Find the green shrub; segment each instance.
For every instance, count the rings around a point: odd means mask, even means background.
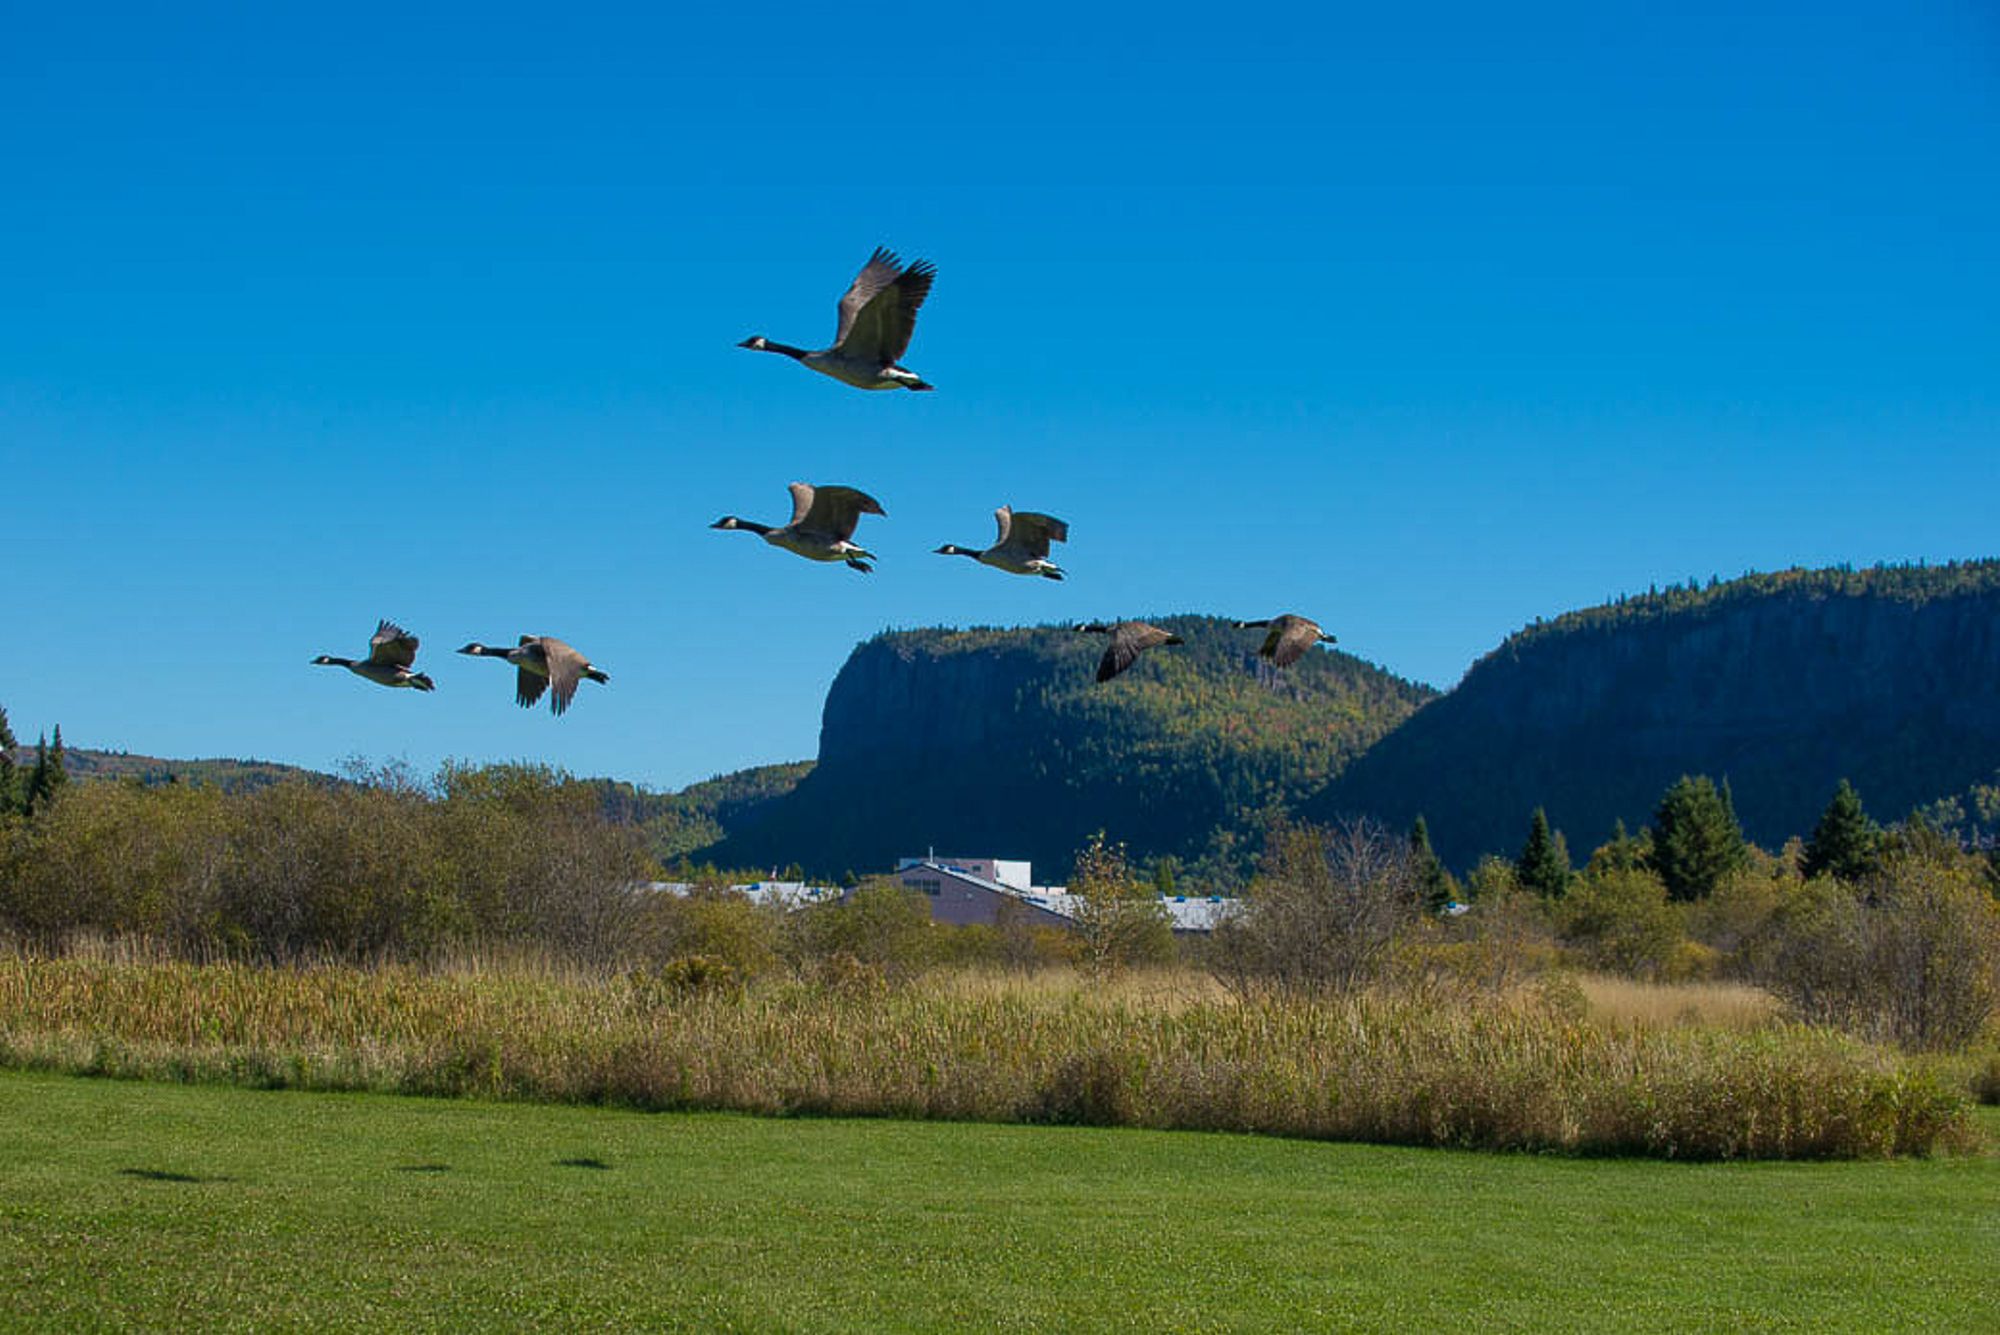
[[[1275,830],[1242,909],[1219,923],[1214,932],[1213,953],[1219,977],[1240,993],[1266,987],[1289,993],[1351,992],[1382,981],[1393,971],[1399,945],[1422,919],[1424,889],[1408,844],[1369,820],[1355,820],[1324,829],[1303,827]]]
[[[837,903],[814,906],[793,915],[791,940],[795,958],[815,961],[843,955],[897,978],[911,977],[933,963],[934,932],[926,897],[888,878],[874,878],[851,890]]]
[[[606,962],[628,948],[635,906],[631,888],[647,871],[635,832],[610,825],[597,813],[591,789],[543,767],[499,766],[476,770],[447,766],[428,790],[393,771],[377,771],[367,783],[339,785],[293,780],[242,795],[194,785],[78,784],[65,787],[33,821],[11,826],[0,856],[0,930],[53,947],[79,934],[143,939],[196,956],[219,951],[265,958],[423,958],[457,945],[528,942],[570,958]]]
[[[1557,911],[1558,928],[1564,944],[1579,952],[1591,967],[1640,977],[1669,978],[1677,962],[1686,959],[1681,915],[1669,901],[1665,885],[1651,870],[1609,868],[1579,878]]]
[[[1809,881],[1782,901],[1761,951],[1768,959],[1765,980],[1802,1017],[1916,1049],[1949,1050],[1973,1043],[1988,1023],[2000,998],[2000,908],[1986,889],[1976,860],[1950,850],[1890,851],[1867,887],[1853,887],[1827,876]]]
[[[736,974],[745,979],[768,975],[783,965],[784,909],[756,905],[745,895],[714,887],[699,887],[687,895],[658,894],[641,907],[634,930],[647,955],[665,962],[685,957],[699,957],[724,963]]]

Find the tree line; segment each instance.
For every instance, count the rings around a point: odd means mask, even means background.
[[[1917,1047],[1957,1047],[1974,1040],[2000,1003],[2000,855],[1990,846],[1971,846],[1919,812],[1889,828],[1870,818],[1854,785],[1840,781],[1810,833],[1768,853],[1743,837],[1727,782],[1683,775],[1660,797],[1650,825],[1633,835],[1622,825],[1577,868],[1563,836],[1537,808],[1515,857],[1487,856],[1460,882],[1436,859],[1421,817],[1401,843],[1408,865],[1406,893],[1444,938],[1465,944],[1506,942],[1517,962],[1541,955],[1608,972],[1668,981],[1720,979],[1752,983],[1776,993],[1800,1016]]]
[[[68,781],[60,724],[55,727],[52,741],[46,733],[37,740],[34,763],[23,771],[13,758],[20,745],[11,728],[4,706],[0,706],[0,816],[16,813],[27,815],[49,804]]]

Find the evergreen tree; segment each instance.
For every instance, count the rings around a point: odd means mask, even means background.
[[[0,706],[0,816],[17,809],[18,791],[16,768],[11,753],[19,744],[12,732],[4,706]]]
[[[1727,794],[1727,785],[1720,791],[1707,776],[1684,776],[1666,791],[1654,814],[1650,863],[1676,901],[1708,897],[1728,874],[1744,864],[1748,856],[1745,841]]]
[[[1533,814],[1529,836],[1516,863],[1516,878],[1523,887],[1545,898],[1558,898],[1567,892],[1571,871],[1567,851],[1558,837],[1552,833],[1544,809],[1538,807]]]
[[[1592,853],[1586,869],[1587,874],[1596,875],[1602,872],[1616,871],[1627,872],[1640,869],[1647,864],[1647,842],[1645,838],[1632,836],[1622,818],[1617,818],[1611,839]]]
[[[35,762],[23,786],[20,806],[23,811],[32,815],[38,806],[45,802],[49,793],[49,761],[47,735],[43,734],[38,737]]]
[[[1842,779],[1806,844],[1800,870],[1807,879],[1826,873],[1851,883],[1859,881],[1875,868],[1880,844],[1880,832],[1867,817],[1857,792],[1846,779]]]
[[[1455,896],[1456,887],[1451,876],[1435,853],[1431,843],[1425,818],[1419,813],[1410,831],[1409,838],[1412,867],[1422,892],[1426,906],[1433,914],[1442,911]]]
[[[47,805],[66,784],[67,779],[60,728],[58,724],[52,745],[46,733],[38,739],[35,764],[26,781],[19,805],[21,810],[29,814]]]

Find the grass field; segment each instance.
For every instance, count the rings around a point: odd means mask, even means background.
[[[2000,1329],[2000,1156],[1836,1163],[1675,1164],[1359,1146],[1195,1133],[674,1114],[121,1082],[14,1073],[0,1079],[0,1322],[10,1328],[295,1326],[433,1328],[951,1329]],[[1988,1141],[2000,1136],[2000,1114],[1979,1114]]]

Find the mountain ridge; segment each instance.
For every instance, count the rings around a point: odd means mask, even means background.
[[[1439,855],[1461,867],[1483,853],[1513,854],[1525,837],[1533,808],[1542,807],[1580,855],[1609,835],[1618,819],[1635,829],[1647,823],[1661,792],[1684,772],[1728,780],[1747,835],[1770,847],[1807,832],[1840,779],[1851,779],[1875,812],[1894,815],[1992,777],[2000,754],[2000,560],[1925,566],[1794,568],[1623,598],[1524,627],[1474,663],[1457,686],[1362,756],[1299,809],[1306,820],[1365,813],[1401,829],[1423,814]]]
[[[1255,654],[1263,632],[1239,630],[1223,618],[1185,614],[1152,618],[1188,642],[1147,652],[1127,674],[1100,686],[1093,677],[1105,640],[1064,625],[887,630],[858,645],[835,678],[823,709],[818,765],[791,794],[772,803],[754,831],[733,834],[703,855],[733,866],[797,861],[822,874],[887,867],[897,856],[932,846],[1029,859],[1057,875],[1091,833],[1102,828],[1146,854],[1241,862],[1236,844],[1260,824],[1261,814],[1297,801],[1436,692],[1341,652],[1319,650],[1287,670],[1274,669]]]

